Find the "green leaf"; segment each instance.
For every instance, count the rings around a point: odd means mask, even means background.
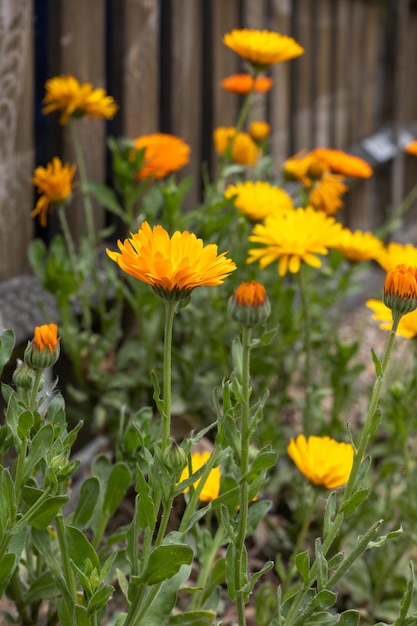
[[[107,513],[110,517],[114,514],[122,499],[131,483],[132,480],[130,471],[128,467],[125,463],[118,462],[113,467],[109,476],[104,497],[103,512]]]
[[[355,610],[347,610],[342,613],[339,618],[339,621],[337,622],[338,626],[359,626],[360,617],[360,613]]]
[[[47,254],[47,247],[43,240],[39,239],[34,239],[30,244],[27,252],[30,265],[34,272],[40,280],[42,284],[44,284],[45,278],[45,261]]]
[[[312,604],[316,607],[322,609],[327,609],[333,606],[336,602],[337,598],[337,594],[326,589],[322,589],[314,598]]]
[[[298,553],[295,558],[295,565],[302,578],[304,584],[307,585],[309,584],[310,559],[309,551],[303,551],[305,552]]]
[[[87,610],[88,616],[99,611],[106,606],[109,599],[112,595],[114,591],[114,587],[111,585],[103,585],[93,594],[88,603]]]
[[[0,560],[0,596],[2,596],[18,563],[18,560],[15,554],[9,553],[4,555]]]
[[[151,528],[155,527],[155,516],[156,518],[155,504],[150,495],[150,488],[139,466],[138,465],[137,470],[136,491],[139,496],[137,505],[138,507],[138,518],[140,529]]]
[[[268,469],[275,465],[277,457],[277,453],[269,451],[260,452],[255,458],[251,465],[250,471],[250,475],[254,473],[254,474],[258,474],[264,470]]]
[[[15,335],[12,329],[7,329],[0,332],[0,377],[4,367],[9,361],[11,357],[14,348],[15,340]]]
[[[259,571],[253,573],[250,578],[248,582],[244,587],[243,590],[245,593],[245,602],[249,602],[249,597],[253,590],[255,585],[260,578],[262,576],[273,568],[275,562],[271,561],[267,561]]]
[[[271,501],[267,500],[262,500],[257,502],[251,503],[249,509],[248,514],[246,536],[249,536],[253,534],[261,521],[265,518],[272,505]]]
[[[305,622],[304,621],[303,626],[335,626],[337,622],[336,623],[337,617],[331,613],[325,612],[321,612],[313,615]]]
[[[22,412],[18,416],[17,431],[19,438],[23,440],[29,438],[29,435],[34,422],[33,412],[27,410]]]
[[[91,476],[85,480],[81,487],[79,499],[72,521],[73,525],[81,529],[85,527],[92,517],[99,498],[100,490],[100,482],[96,476]]]
[[[315,542],[315,553],[317,569],[317,587],[320,592],[325,586],[327,582],[328,578],[328,566],[326,558],[323,554],[322,549],[321,539],[317,538]]]
[[[379,378],[383,376],[383,372],[382,365],[373,347],[371,347],[371,350],[372,358],[375,368],[376,374]]]
[[[35,435],[30,446],[30,449],[24,465],[24,481],[26,481],[32,473],[38,463],[45,458],[45,452],[50,449],[54,438],[54,432],[51,424],[44,424]]]
[[[168,621],[169,626],[210,626],[214,621],[216,617],[216,613],[212,611],[197,610],[195,611],[190,611],[186,613],[178,614],[170,617],[169,622]]]
[[[150,371],[150,376],[154,392],[153,393],[153,398],[155,402],[157,408],[161,415],[163,415],[165,411],[165,405],[164,401],[161,397],[161,390],[158,378],[156,372],[153,370]]]
[[[87,185],[87,191],[92,194],[99,203],[107,210],[121,217],[125,217],[125,213],[117,198],[117,197],[113,190],[104,184],[97,182],[89,181]]]
[[[44,599],[53,598],[60,594],[56,582],[56,577],[50,571],[46,571],[34,580],[25,596],[25,603],[30,604]]]
[[[94,548],[83,533],[76,527],[68,525],[66,528],[66,534],[69,556],[82,571],[86,559],[89,559],[98,572],[100,572],[100,564],[98,556]]]
[[[403,534],[403,530],[401,526],[398,530],[391,531],[385,535],[383,535],[379,537],[374,541],[369,541],[369,542],[367,546],[368,550],[370,548],[379,547],[385,543],[388,539],[395,538]]]
[[[335,515],[336,505],[336,500],[337,496],[336,491],[332,491],[327,499],[324,517],[323,535],[323,539],[325,540],[330,529]]]
[[[69,496],[53,496],[44,501],[40,506],[30,517],[28,521],[28,524],[39,530],[46,528],[52,521],[64,505],[69,500]]]
[[[82,606],[77,604],[76,606],[75,604],[75,625],[73,626],[91,626],[91,623],[86,608]]]
[[[356,492],[350,499],[343,503],[341,507],[339,512],[341,513],[343,512],[347,516],[351,515],[358,507],[368,496],[369,492],[369,489],[364,489]]]
[[[177,573],[169,579],[162,582],[161,586],[148,611],[147,611],[140,622],[147,626],[158,626],[165,625],[167,620],[171,615],[176,602],[178,591],[182,584],[189,578],[191,571],[191,565],[182,565]]]
[[[158,546],[150,555],[147,567],[145,571],[139,579],[149,585],[154,585],[172,577],[179,571],[182,565],[190,565],[193,559],[193,551],[188,545],[182,544],[165,545]]]
[[[407,616],[408,611],[410,606],[413,595],[414,589],[414,566],[412,561],[409,561],[409,567],[410,573],[407,582],[406,589],[402,598],[400,602],[400,615],[399,619],[404,620]]]

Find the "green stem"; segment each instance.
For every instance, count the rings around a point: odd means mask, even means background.
[[[300,294],[304,321],[304,340],[305,362],[304,374],[305,378],[305,399],[303,420],[304,432],[307,437],[311,434],[311,406],[312,384],[311,369],[312,356],[311,333],[311,319],[308,292],[305,277],[305,268],[303,263],[298,274]]]
[[[58,513],[56,516],[55,521],[57,536],[61,554],[62,564],[64,577],[70,593],[73,599],[74,605],[77,603],[77,592],[75,584],[74,574],[70,562],[65,533],[65,525],[62,513]]]
[[[249,500],[249,488],[247,478],[249,467],[250,417],[249,403],[250,389],[250,347],[251,329],[247,327],[243,327],[242,332],[242,370],[241,393],[241,430],[240,453],[240,503],[238,527],[237,532],[236,543],[235,583],[237,608],[238,614],[238,622],[239,626],[246,626],[245,603],[245,595],[242,589],[246,582],[247,577],[245,551],[245,545]]]
[[[212,566],[220,547],[224,540],[224,530],[222,526],[219,526],[213,539],[209,552],[204,554],[204,561],[202,562],[196,585],[198,589],[202,589],[194,597],[190,607],[191,610],[201,609],[202,602],[206,589],[207,583]]]
[[[40,497],[16,523],[14,528],[16,529],[23,525],[42,505],[49,496],[50,494],[50,487],[47,487]],[[0,559],[2,555],[0,550]]]
[[[92,202],[87,188],[88,180],[85,161],[81,145],[76,128],[76,120],[71,118],[70,117],[69,126],[72,141],[76,157],[81,185],[81,191],[84,205],[87,230],[87,235],[89,242],[91,251],[95,251],[96,241],[96,237]]]
[[[177,301],[167,301],[165,304],[165,320],[164,343],[164,356],[163,391],[163,405],[164,405],[162,417],[162,432],[161,449],[164,450],[169,446],[170,442],[171,416],[171,377],[172,355],[172,343],[173,321],[177,306]]]
[[[29,410],[33,412],[35,409],[37,397],[42,376],[43,372],[43,369],[37,369],[34,378],[29,403]]]

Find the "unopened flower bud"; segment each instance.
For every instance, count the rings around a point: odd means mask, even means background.
[[[250,125],[249,129],[249,133],[252,138],[255,142],[259,142],[263,141],[270,135],[271,129],[270,125],[264,121],[253,121]]]
[[[24,358],[26,365],[35,370],[45,369],[55,364],[59,357],[60,349],[59,339],[57,335],[57,324],[46,324],[41,326],[36,327],[34,333],[34,338],[28,344],[25,351]]]
[[[186,467],[187,463],[187,456],[184,450],[180,447],[174,442],[172,442],[171,445],[166,448],[163,453],[163,460],[167,468],[171,470],[176,473],[182,471]]]
[[[12,376],[13,382],[17,388],[25,390],[29,390],[32,388],[33,382],[35,375],[35,371],[25,363],[18,359],[18,364]]]
[[[393,313],[400,317],[416,309],[417,307],[417,267],[408,267],[404,264],[400,264],[390,271],[387,274],[384,286],[384,304],[393,311]]]
[[[271,307],[265,289],[261,284],[255,281],[249,282],[242,282],[229,299],[228,306],[228,311],[232,318],[240,323],[244,326],[249,327],[265,322],[269,318]]]

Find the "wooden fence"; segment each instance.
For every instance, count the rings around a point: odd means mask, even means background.
[[[221,43],[224,33],[235,27],[269,28],[292,36],[306,48],[305,56],[270,68],[275,88],[256,102],[258,116],[272,123],[272,151],[278,167],[285,158],[299,150],[321,145],[355,151],[379,166],[373,179],[356,184],[349,193],[344,219],[351,227],[370,228],[383,222],[388,207],[396,205],[417,178],[417,159],[405,156],[400,148],[417,117],[417,2],[403,0],[106,0],[0,0],[0,281],[27,271],[26,249],[36,227],[29,215],[34,205],[34,193],[29,180],[35,165],[44,164],[56,154],[71,159],[70,143],[65,131],[59,127],[55,116],[41,116],[40,107],[45,79],[58,74],[74,74],[79,80],[105,87],[121,107],[112,123],[82,121],[82,137],[90,178],[106,181],[105,134],[130,136],[157,131],[177,133],[192,146],[192,160],[184,173],[195,176],[189,202],[199,202],[201,161],[213,164],[212,130],[217,126],[235,124],[238,102],[237,97],[218,88],[220,79],[242,68],[238,57]],[[76,231],[83,228],[81,211],[71,211],[71,227]]]

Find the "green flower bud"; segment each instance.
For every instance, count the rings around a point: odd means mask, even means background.
[[[271,309],[265,288],[259,282],[252,281],[248,283],[242,282],[229,299],[228,306],[228,311],[232,318],[247,327],[251,327],[260,323],[264,323],[268,319]]]

